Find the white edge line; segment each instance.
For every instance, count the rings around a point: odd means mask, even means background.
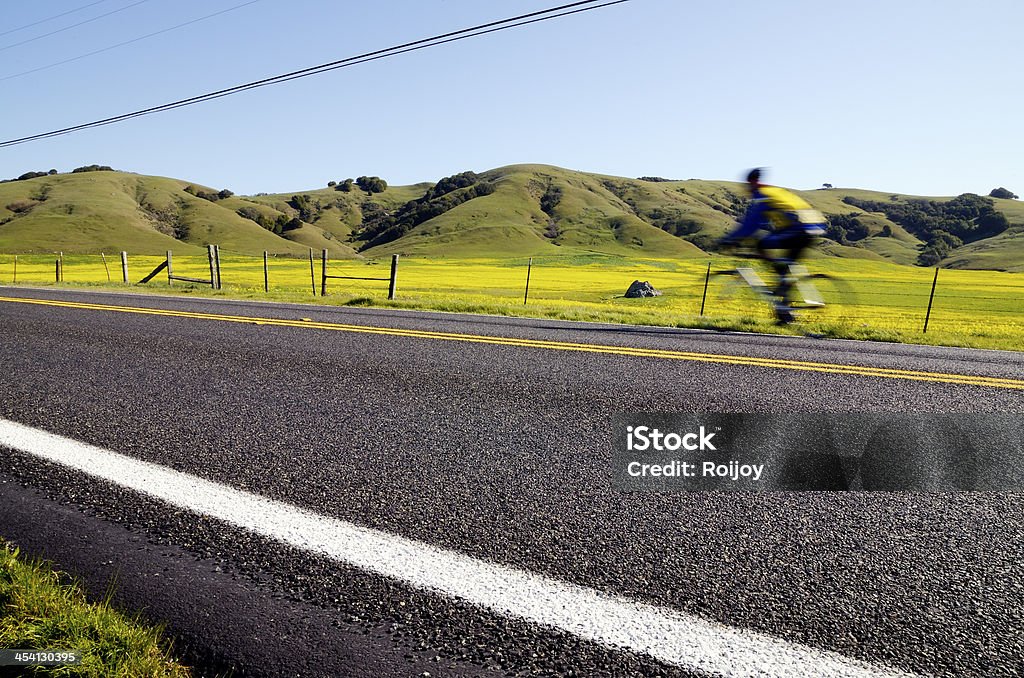
[[[913,675],[755,632],[726,626],[677,611],[626,599],[528,572],[484,561],[417,541],[316,514],[297,507],[0,418],[0,446],[18,450],[159,499],[180,508],[208,516],[313,553],[322,554],[347,565],[499,613],[558,630],[613,648],[644,654],[662,662],[712,675],[775,677],[868,677]]]

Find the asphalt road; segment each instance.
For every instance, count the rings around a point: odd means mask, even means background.
[[[1024,667],[1024,519],[1020,494],[886,492],[620,493],[610,486],[612,418],[622,412],[852,413],[857,412],[1024,413],[1024,361],[1024,353],[985,351],[439,314],[0,288],[0,417],[335,518],[555,580],[897,670],[941,676],[1013,676]],[[0,446],[0,535],[83,576],[93,591],[102,593],[116,574],[119,602],[167,624],[184,658],[209,675],[232,668],[240,675],[691,675],[694,671],[427,591],[291,546]],[[171,311],[161,315],[96,308],[102,305]],[[13,299],[59,300],[76,306],[23,303]]]

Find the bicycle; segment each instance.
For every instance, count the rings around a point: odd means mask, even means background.
[[[824,273],[812,273],[801,263],[788,264],[785,276],[789,276],[791,288],[788,295],[788,303],[784,303],[778,291],[765,282],[753,266],[743,266],[711,273],[717,280],[726,279],[716,296],[720,302],[728,302],[742,289],[748,289],[754,293],[755,298],[762,300],[770,306],[778,324],[789,324],[797,321],[800,315],[807,311],[819,311],[830,306],[851,306],[853,296],[848,284],[832,275]],[[736,257],[761,261],[766,267],[771,263],[753,251],[740,251],[733,253]]]

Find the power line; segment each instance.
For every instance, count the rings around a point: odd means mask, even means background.
[[[19,73],[0,78],[0,82],[13,79],[45,70],[76,61],[105,52],[175,30],[233,11],[260,1],[261,0],[251,0],[247,2],[186,22],[126,41],[74,57]]]
[[[283,74],[157,106],[70,127],[0,142],[0,148],[22,144],[41,139],[63,135],[86,129],[108,125],[134,118],[187,106],[227,96],[248,90],[289,81],[368,62],[487,34],[624,3],[631,0],[585,0],[480,25],[375,51]]]
[[[16,43],[2,47],[0,47],[0,51],[3,51],[26,44],[67,31],[112,15],[131,8],[149,1],[150,0],[139,0],[132,4],[72,25],[38,36]]]
[[[82,10],[107,1],[108,0],[96,0],[96,1],[65,12],[30,23],[19,27],[0,32],[0,36],[3,36],[45,23],[50,21]]]

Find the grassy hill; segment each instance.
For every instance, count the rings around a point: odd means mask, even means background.
[[[999,235],[961,247],[943,261],[943,266],[950,268],[997,270],[1013,272],[1024,272],[1024,226],[1017,226]]]
[[[0,252],[17,253],[127,251],[140,254],[199,253],[208,242],[244,254],[304,255],[310,249],[328,249],[334,258],[376,257],[396,253],[450,257],[515,257],[593,253],[682,258],[700,258],[746,209],[743,186],[732,182],[692,180],[632,179],[581,172],[543,165],[513,165],[475,174],[468,171],[436,182],[394,187],[371,193],[354,186],[335,186],[292,193],[239,196],[180,180],[109,171],[60,174],[0,183]],[[911,208],[923,197],[837,188],[798,192],[833,220],[832,238],[820,247],[823,255],[914,264],[932,236],[906,221],[892,206]],[[1010,226],[998,234],[943,248],[941,266],[1024,271],[1024,202],[996,199],[992,204]]]
[[[480,181],[494,185],[493,193],[464,202],[416,227],[392,242],[376,246],[370,251],[383,253],[400,252],[452,256],[515,256],[565,254],[584,251],[617,254],[641,253],[685,257],[704,256],[693,244],[671,235],[638,217],[632,209],[604,186],[601,177],[544,166],[511,166],[480,174]]]
[[[243,199],[232,197],[215,203],[184,191],[190,184],[180,180],[109,171],[99,171],[76,174],[66,174],[0,184],[0,251],[16,253],[38,253],[60,251],[71,253],[129,251],[134,253],[157,254],[170,250],[178,254],[198,254],[208,242],[219,244],[224,249],[254,254],[267,250],[275,254],[301,254],[308,251],[303,239],[320,245],[323,236],[316,226],[300,229],[284,238],[237,214],[236,209],[247,204]],[[356,256],[351,248],[339,242],[333,245],[339,255]]]

